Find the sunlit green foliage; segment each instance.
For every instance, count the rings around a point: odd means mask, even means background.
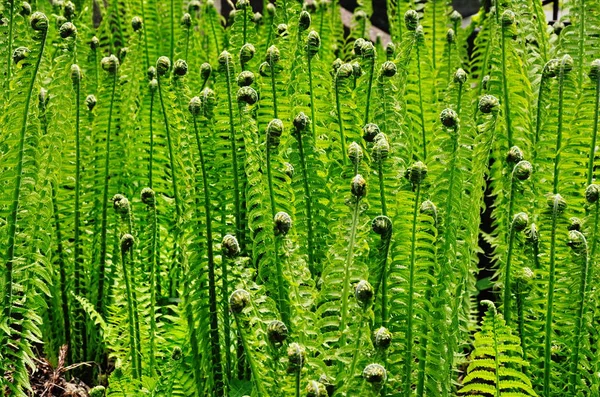
[[[561,20],[547,26],[541,0],[494,0],[466,23],[446,0],[387,0],[391,41],[370,37],[372,2],[360,1],[345,33],[338,1],[265,1],[262,16],[245,0],[238,0],[232,12],[223,18],[211,0],[149,0],[21,2],[3,0],[0,9],[0,396],[31,396],[30,377],[40,356],[53,363],[67,344],[66,364],[95,363],[70,368],[68,373],[95,387],[92,396],[456,396],[512,397],[598,396],[600,392],[600,310],[598,259],[600,188],[595,182],[600,90],[600,0],[564,0]],[[482,254],[492,260],[482,277]]]

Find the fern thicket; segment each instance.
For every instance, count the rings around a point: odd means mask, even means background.
[[[339,2],[264,1],[262,16],[248,0],[238,0],[227,17],[221,16],[212,0],[162,2],[113,0],[107,2],[1,3],[0,57],[4,72],[0,78],[0,243],[2,260],[0,292],[0,395],[28,396],[38,356],[54,360],[67,344],[74,375],[91,385],[103,384],[109,396],[453,396],[596,396],[600,390],[598,262],[599,222],[596,148],[600,110],[600,62],[595,51],[600,44],[600,3],[596,0],[566,0],[561,18],[551,27],[546,22],[542,0],[503,0],[484,5],[467,26],[446,0],[389,0],[387,6],[391,42],[371,41],[372,3],[359,1],[348,27],[343,26]]]

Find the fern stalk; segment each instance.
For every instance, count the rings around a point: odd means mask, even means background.
[[[56,232],[57,250],[60,279],[61,306],[64,324],[65,343],[72,347],[71,334],[70,314],[69,307],[69,303],[67,295],[67,279],[64,250],[62,241],[63,241],[62,233],[60,223],[57,201],[56,188],[55,183],[51,182],[51,188],[52,202]],[[73,349],[68,349],[68,358],[69,362],[73,363]],[[82,341],[85,342],[85,337]]]
[[[236,325],[239,331],[239,335],[249,364],[252,375],[253,382],[254,382],[259,396],[267,396],[269,395],[266,391],[265,387],[262,381],[260,371],[259,373],[255,358],[252,353],[246,337],[240,324],[239,315],[235,314],[234,317]]]
[[[506,33],[504,23],[502,23],[501,34],[501,50],[502,78],[504,102],[504,110],[506,121],[507,132],[508,148],[512,147],[513,137],[513,131],[511,119],[509,94],[508,87],[508,79],[506,59],[506,41],[505,37]],[[505,318],[508,324],[508,319],[505,314]]]
[[[283,271],[281,261],[279,256],[280,238],[275,232],[274,237],[274,260],[276,265],[277,281],[278,288],[277,307],[282,317],[283,322],[286,324],[290,324],[290,318],[289,303],[285,293]],[[276,214],[276,208],[272,178],[271,155],[271,146],[268,135],[267,133],[266,148],[266,162],[268,185],[272,219],[274,219]]]
[[[242,224],[242,216],[238,169],[238,164],[235,129],[232,98],[232,77],[230,71],[230,65],[229,63],[230,57],[226,56],[226,63],[224,66],[224,72],[226,76],[228,106],[231,148],[231,156],[233,176],[235,212],[236,234],[240,239],[240,246],[243,252],[245,249],[245,235]]]
[[[508,212],[508,220],[510,223],[509,240],[505,270],[503,305],[503,314],[507,325],[510,325],[511,315],[511,306],[510,308],[511,300],[511,269],[513,250],[515,236],[516,232],[515,227],[515,223],[513,220],[514,194],[515,188],[515,180],[514,169],[511,177],[510,194]]]
[[[546,321],[544,332],[545,334],[544,358],[543,393],[545,397],[550,397],[551,367],[552,361],[551,356],[551,352],[553,312],[555,281],[556,276],[555,272],[556,260],[556,233],[558,213],[559,197],[557,197],[559,171],[560,155],[562,136],[563,117],[562,113],[563,107],[563,86],[565,71],[565,62],[568,56],[564,56],[561,62],[559,74],[558,122],[556,144],[556,151],[554,163],[554,174],[553,187],[554,199],[552,211],[552,222],[551,237],[549,278],[546,308],[547,306]]]
[[[194,115],[193,120],[194,128],[199,155],[203,183],[204,201],[204,206],[206,221],[207,253],[208,259],[209,302],[210,314],[211,354],[215,387],[215,396],[223,396],[223,386],[221,356],[219,338],[219,332],[217,302],[213,245],[212,222],[210,204],[210,191],[202,145],[198,129],[196,117]]]
[[[134,313],[133,297],[131,281],[129,276],[129,272],[127,268],[127,249],[123,247],[126,243],[123,241],[127,238],[131,238],[131,244],[133,244],[133,237],[130,235],[125,235],[122,240],[121,255],[121,261],[123,276],[125,284],[127,301],[128,323],[130,350],[131,362],[133,375],[136,380],[141,380],[141,369],[138,365],[138,358],[140,354],[139,347],[136,341],[135,326],[137,313]],[[134,249],[131,245],[128,249]],[[129,265],[133,267],[133,262]]]
[[[193,378],[196,390],[195,396],[199,397],[204,395],[204,389],[202,379],[203,379],[202,368],[202,356],[198,347],[200,342],[197,335],[197,329],[192,308],[190,296],[191,294],[189,289],[188,282],[184,283],[185,315],[185,319],[187,324],[189,341],[192,356]]]
[[[343,121],[341,108],[339,88],[339,80],[338,75],[336,72],[335,83],[335,90],[336,108],[340,138],[341,146],[341,154],[343,162],[344,167],[347,163],[346,155],[345,138]]]
[[[421,128],[423,151],[423,156],[422,161],[426,161],[427,157],[427,147],[425,123],[424,117],[423,96],[422,92],[423,92],[421,72],[421,60],[420,47],[418,41],[422,39],[417,38],[416,51],[416,57],[418,77],[417,78],[418,83],[419,101],[419,115],[421,123]]]
[[[173,192],[175,203],[176,217],[176,223],[180,224],[182,220],[182,211],[180,197],[178,191],[178,186],[177,171],[175,163],[175,157],[171,133],[165,103],[163,98],[160,72],[157,76],[159,98],[161,105],[167,140],[172,181]],[[178,245],[178,240],[175,243],[176,250]]]
[[[106,136],[105,158],[104,165],[104,175],[101,228],[100,257],[98,273],[98,287],[97,300],[95,305],[96,309],[101,315],[104,314],[104,291],[105,273],[107,257],[107,227],[108,219],[107,215],[108,207],[109,174],[110,166],[110,148],[111,132],[117,77],[117,72],[115,71],[112,76],[111,93],[111,97],[109,106],[108,121]]]
[[[170,0],[170,45],[169,50],[170,48],[169,56],[171,60],[174,60],[175,42],[175,32],[174,11],[174,1],[176,0]]]
[[[575,332],[570,369],[571,375],[570,374],[571,382],[570,380],[571,395],[576,395],[580,388],[578,385],[580,376],[579,369],[579,358],[585,310],[588,302],[586,295],[588,295],[588,284],[592,279],[592,271],[593,269],[590,265],[590,260],[587,241],[582,233],[578,231],[570,231],[575,234],[579,240],[576,244],[582,244],[581,253],[585,256],[583,260],[583,267],[581,270],[581,275],[579,291],[577,302],[578,303],[577,314],[575,325]],[[572,248],[579,249],[576,246]]]
[[[73,79],[75,91],[76,121],[75,136],[75,189],[74,212],[74,245],[73,249],[74,253],[74,294],[81,297],[81,291],[83,262],[82,257],[81,228],[81,163],[80,121],[80,100],[81,78]],[[83,357],[86,357],[87,345],[87,339],[86,322],[82,313],[77,318],[77,327],[81,333],[82,338],[81,343],[83,353]]]
[[[544,397],[550,397],[551,366],[552,362],[551,355],[553,324],[553,314],[554,294],[556,279],[556,232],[559,209],[559,198],[555,196],[552,209],[552,223],[551,234],[550,259],[549,280],[548,285],[546,306],[547,310],[546,315],[546,320],[544,330],[544,364],[543,387],[543,393]]]
[[[535,133],[533,145],[534,149],[537,153],[537,144],[539,141],[539,137],[541,128],[542,112],[543,98],[544,88],[547,78],[545,74],[546,73],[542,73],[538,95],[537,103],[536,122]]]
[[[559,74],[558,111],[557,133],[555,154],[554,167],[553,193],[557,194],[559,178],[559,167],[561,155],[562,136],[563,128],[563,114],[564,92],[564,79],[567,72],[565,69],[566,65],[564,64],[571,58],[566,54],[561,61]]]
[[[407,319],[406,348],[404,364],[405,368],[405,379],[404,383],[405,391],[405,395],[408,397],[412,394],[411,381],[412,368],[413,330],[414,291],[414,278],[416,259],[416,244],[417,218],[421,188],[420,183],[417,183],[416,189],[413,213],[411,237],[411,258],[409,267],[408,290],[407,315]]]
[[[596,76],[596,82],[595,105],[593,126],[592,139],[590,146],[590,151],[588,163],[587,185],[591,184],[593,180],[593,175],[595,155],[596,145],[597,138],[600,108],[600,76]]]
[[[148,185],[150,189],[153,189],[153,174],[154,152],[154,145],[153,122],[153,110],[154,106],[155,90],[151,90],[150,98],[149,121],[149,133],[150,141],[149,154],[148,177]]]
[[[159,272],[157,260],[158,252],[158,223],[156,207],[156,203],[154,199],[154,203],[151,207],[150,213],[151,221],[151,241],[150,264],[151,268],[150,273],[150,336],[149,346],[150,366],[150,372],[152,376],[156,376],[156,366],[157,366],[155,353],[156,349],[156,337],[157,333],[156,316],[155,309],[156,311],[157,273]]]
[[[348,306],[350,283],[350,273],[354,256],[354,248],[355,244],[358,221],[360,202],[361,197],[356,197],[356,201],[353,209],[352,220],[350,235],[345,263],[343,286],[341,316],[340,326],[341,340],[340,346],[345,346],[345,330],[348,312]]]
[[[9,9],[9,25],[7,57],[7,68],[6,85],[5,89],[7,101],[8,99],[9,101],[11,90],[7,88],[9,87],[11,78],[11,73],[12,69],[11,67],[13,52],[12,48],[13,46],[13,36],[14,14],[15,0],[11,0],[13,1],[9,1],[10,6]]]
[[[373,55],[369,60],[371,64],[370,66],[369,73],[369,77],[367,93],[366,99],[365,112],[364,122],[363,125],[365,125],[369,123],[369,118],[370,102],[373,82],[374,76],[375,63],[375,58],[374,53]]]
[[[15,183],[13,191],[13,197],[8,219],[8,234],[7,255],[4,292],[4,315],[7,319],[11,318],[13,302],[12,303],[13,285],[13,263],[15,259],[15,251],[17,228],[17,220],[21,195],[21,191],[26,134],[29,109],[32,93],[43,56],[47,35],[47,28],[41,32],[41,41],[40,48],[28,90],[23,113],[22,125],[19,136],[18,159],[15,174]],[[12,31],[12,18],[11,20],[11,33]],[[8,56],[13,56],[10,52]]]
[[[296,128],[296,133],[295,135],[298,142],[298,148],[303,181],[304,193],[304,197],[306,209],[307,235],[308,257],[309,267],[314,276],[315,269],[314,246],[314,237],[312,211],[312,198],[308,178],[308,169],[304,151],[302,136],[302,130]],[[310,124],[314,124],[314,121]]]
[[[353,357],[349,372],[347,374],[345,387],[347,391],[351,380],[353,379],[356,367],[357,362],[360,355],[360,343],[362,336],[364,326],[363,323],[366,317],[364,310],[361,314],[361,318],[359,322],[359,327],[353,353]]]
[[[228,300],[229,294],[228,290],[229,280],[228,281],[229,261],[226,255],[222,255],[222,262],[221,266],[222,274],[221,276],[222,280],[222,297],[223,307],[224,337],[225,361],[226,375],[228,383],[231,381],[232,371],[231,344],[232,346],[231,339],[230,312],[228,306]]]

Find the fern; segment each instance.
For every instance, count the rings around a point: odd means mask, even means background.
[[[479,332],[475,336],[475,349],[473,353],[474,358],[469,365],[467,376],[463,379],[463,386],[458,393],[467,395],[471,394],[492,395],[497,397],[506,396],[538,396],[531,386],[531,382],[527,376],[521,372],[521,368],[527,365],[522,356],[522,351],[519,345],[520,341],[518,337],[513,336],[511,328],[506,325],[501,314],[497,313],[494,304],[489,301],[482,301],[488,308]]]

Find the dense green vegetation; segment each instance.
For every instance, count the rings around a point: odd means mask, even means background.
[[[562,20],[548,27],[540,0],[495,0],[490,10],[483,7],[466,28],[446,0],[388,0],[391,42],[370,41],[371,2],[361,1],[345,33],[337,2],[264,1],[264,14],[255,13],[247,0],[238,0],[228,18],[223,20],[211,0],[3,1],[0,10],[0,258],[0,396],[32,396],[31,381],[40,356],[63,369],[95,388],[90,395],[131,396],[468,396],[502,397],[600,396],[599,185],[595,185],[600,82],[600,0],[564,0]],[[480,255],[491,255],[493,276],[480,275]],[[481,223],[481,212],[491,213],[492,225]]]

